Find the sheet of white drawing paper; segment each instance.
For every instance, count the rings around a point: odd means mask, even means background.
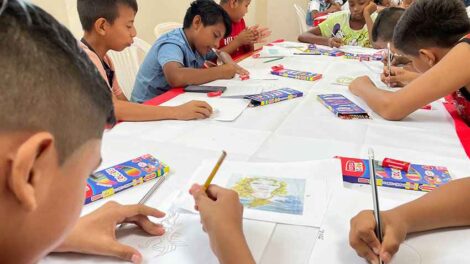
[[[309,262],[311,264],[321,263],[338,264],[344,263],[355,264],[364,264],[367,262],[359,257],[349,245],[348,239],[350,227],[349,220],[362,210],[373,209],[372,198],[370,185],[364,185],[358,186],[356,185],[351,188],[342,187],[336,190],[330,203]],[[454,230],[447,231],[439,231],[412,237],[407,239],[400,247],[400,249],[393,259],[391,264],[417,264],[424,263],[428,264],[447,263],[466,263],[470,261],[470,257],[464,253],[470,245],[469,237],[470,235],[470,230]],[[379,195],[381,210],[386,210],[417,198],[419,194],[423,195],[424,193],[406,191],[402,190],[393,190],[385,188],[379,188]]]
[[[263,92],[263,86],[259,85],[254,85],[239,83],[241,84],[227,85],[227,90],[222,94],[221,98],[228,97],[241,97],[249,95],[255,95],[259,94]]]
[[[340,50],[347,53],[357,54],[372,55],[382,51],[382,50],[375,49],[362,47],[356,46],[355,46],[346,45],[342,46],[338,49]]]
[[[273,57],[286,57],[291,56],[293,55],[293,51],[291,49],[282,47],[280,46],[264,46],[262,50],[260,52],[260,58]]]
[[[249,103],[249,101],[244,99],[232,99],[214,98],[204,97],[192,98],[189,96],[185,96],[183,95],[161,105],[168,106],[175,106],[183,104],[188,102],[192,100],[198,100],[207,102],[214,110],[212,115],[210,119],[218,121],[226,121],[228,122],[236,120],[242,113],[245,110]]]
[[[148,235],[134,226],[118,232],[118,240],[137,249],[143,255],[144,263],[148,263],[171,264],[175,263],[196,264],[204,263],[211,264],[215,264],[219,262],[211,250],[207,233],[202,230],[199,215],[178,213],[172,212],[162,221],[167,233],[160,237]],[[271,223],[249,220],[244,220],[243,226],[248,245],[256,261],[259,262],[273,232],[275,224]],[[89,256],[74,254],[52,254],[39,263],[45,264],[68,263],[124,263],[118,259],[95,256]]]
[[[244,218],[305,226],[319,226],[325,211],[331,183],[328,178],[340,178],[341,173],[339,160],[334,159],[317,161],[289,163],[258,163],[236,162],[225,162],[221,167],[212,183],[236,190],[239,194],[241,203],[245,206]],[[214,161],[206,161],[195,171],[185,190],[189,188],[192,183],[197,182],[203,184],[214,166]],[[175,205],[194,212],[194,203],[188,192],[183,192]]]

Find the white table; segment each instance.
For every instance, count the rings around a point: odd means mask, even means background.
[[[419,110],[400,122],[385,121],[374,113],[371,120],[342,120],[337,118],[316,100],[316,95],[323,93],[342,93],[372,113],[362,100],[352,95],[345,86],[332,85],[332,81],[337,77],[347,75],[353,76],[368,75],[377,81],[381,66],[380,62],[361,62],[338,58],[322,56],[297,56],[266,64],[262,62],[270,59],[247,59],[241,63],[247,69],[256,71],[269,70],[271,66],[282,63],[286,68],[312,71],[324,74],[324,78],[316,82],[301,81],[285,78],[275,81],[269,81],[274,88],[288,87],[304,91],[305,97],[257,108],[248,108],[235,122],[220,122],[207,120],[186,122],[180,121],[170,121],[135,123],[122,123],[105,133],[103,144],[103,163],[102,168],[122,162],[149,152],[170,165],[172,174],[168,181],[153,196],[146,204],[165,209],[202,161],[206,159],[216,159],[223,148],[229,153],[228,159],[240,161],[276,161],[280,162],[322,159],[335,156],[366,157],[368,147],[374,147],[377,157],[392,157],[422,164],[433,164],[447,166],[455,178],[470,176],[470,163],[456,135],[452,120],[440,102],[433,103],[434,110]],[[277,224],[270,241],[264,251],[261,263],[306,263],[315,244],[318,228],[314,228]],[[136,203],[153,183],[147,183],[84,207],[83,214],[89,213],[109,200],[114,200],[124,204]],[[184,94],[173,99],[177,101],[190,97],[195,99],[206,95]]]

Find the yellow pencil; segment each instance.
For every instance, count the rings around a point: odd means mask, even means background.
[[[220,157],[212,171],[208,177],[203,187],[205,191],[207,189],[211,183],[213,179],[220,167],[227,155],[226,151],[223,151]]]

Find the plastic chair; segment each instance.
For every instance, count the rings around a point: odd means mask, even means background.
[[[306,11],[302,8],[296,4],[294,4],[294,6],[297,16],[298,23],[299,29],[300,34],[301,34],[307,31],[308,29],[306,22]]]
[[[139,69],[140,65],[151,47],[151,45],[145,41],[138,38],[134,38],[134,44],[121,52],[110,51],[108,54],[111,58],[114,64],[117,78],[122,89],[127,98],[130,98],[134,85],[137,73]]]
[[[155,26],[154,30],[154,34],[156,38],[157,39],[164,34],[174,29],[181,28],[182,28],[183,25],[181,23],[173,22],[165,22],[167,23],[162,23]]]

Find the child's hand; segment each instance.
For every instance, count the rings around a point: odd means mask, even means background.
[[[179,106],[175,107],[175,115],[177,120],[186,120],[203,119],[207,118],[211,116],[213,111],[212,107],[206,102],[202,101],[191,101],[189,102]]]
[[[376,11],[377,11],[377,6],[373,1],[369,1],[371,2],[364,8],[363,13],[364,16],[370,16],[372,14]]]
[[[162,225],[153,223],[147,218],[150,216],[160,218],[166,215],[159,210],[142,205],[121,205],[115,202],[108,202],[103,206],[90,214],[80,218],[78,222],[65,240],[62,245],[55,250],[57,252],[71,252],[109,256],[111,256],[135,263],[142,263],[142,257],[138,250],[131,247],[120,243],[116,238],[116,226],[121,223],[134,223],[151,235],[156,236],[163,235],[165,231]]]
[[[391,64],[393,66],[406,65],[411,63],[411,61],[407,58],[404,56],[398,55],[394,55]],[[389,65],[388,64],[388,57],[386,56],[384,56],[384,58],[382,61],[385,66]]]
[[[248,29],[244,29],[235,39],[235,41],[237,41],[239,46],[250,45],[255,43],[257,39],[257,31],[255,31]]]
[[[384,212],[381,212],[382,227],[383,235],[383,241],[381,245],[375,233],[376,223],[373,211],[368,210],[361,212],[350,220],[350,226],[349,241],[351,246],[357,253],[360,257],[364,258],[371,263],[375,263],[379,264],[379,254],[382,261],[386,263],[390,262],[393,256],[398,250],[401,243],[405,240],[407,233],[407,228],[404,219],[400,218],[393,210]]]
[[[206,192],[200,185],[194,184],[190,190],[190,194],[194,197],[196,210],[199,211],[204,231],[208,233],[211,243],[211,247],[215,254],[220,258],[224,245],[220,240],[228,236],[234,239],[238,237],[243,237],[242,221],[243,211],[243,207],[240,202],[238,194],[232,190],[222,188],[216,185],[210,185]]]
[[[229,64],[224,64],[220,66],[217,67],[219,70],[221,74],[220,77],[220,79],[231,79],[240,71],[240,67],[235,63],[227,63]]]
[[[361,76],[363,77],[359,77],[354,80],[353,81],[349,86],[349,90],[354,94],[357,96],[359,96],[359,90],[363,88],[371,85],[375,86],[371,79],[367,76]]]
[[[342,39],[334,37],[332,37],[328,39],[328,46],[335,48],[337,48],[341,47],[342,43]]]
[[[382,82],[386,83],[390,83],[391,88],[392,87],[403,87],[408,84],[419,76],[419,74],[414,72],[411,72],[399,67],[391,67],[391,76],[389,76],[388,69],[388,67],[384,67],[384,70],[382,74],[381,73],[381,78]]]
[[[257,33],[254,34],[256,35],[256,39],[254,43],[260,43],[258,44],[264,43],[266,42],[266,38],[268,38],[271,34],[272,33],[269,29],[264,27],[260,27],[259,25],[256,25],[249,28],[249,30],[250,30]]]

